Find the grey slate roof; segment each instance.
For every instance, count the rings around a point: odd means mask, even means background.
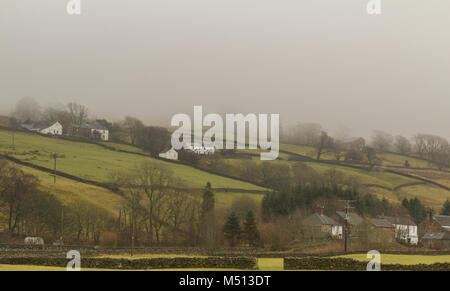
[[[314,213],[303,220],[303,224],[306,225],[313,226],[330,225],[335,226],[339,226],[339,225],[336,221],[329,217],[325,215],[317,213]]]
[[[446,232],[441,232],[437,233],[426,233],[423,237],[422,239],[427,240],[450,240],[450,233]]]
[[[404,225],[416,226],[416,225],[413,220],[408,217],[383,217],[393,224]]]
[[[384,218],[374,218],[372,219],[369,220],[377,227],[382,228],[392,228],[394,227],[392,223],[388,220]]]
[[[355,213],[349,213],[349,224],[352,225],[358,225],[362,223],[363,222],[363,218],[357,214]],[[346,217],[346,215],[344,211],[337,211],[336,213],[343,219],[347,218]]]
[[[440,215],[435,215],[434,218],[442,227],[446,227],[450,228],[450,216]]]
[[[21,124],[21,128],[22,127],[31,131],[32,130],[40,130],[48,128],[58,122],[59,121],[54,121],[50,122],[37,122],[30,124]]]
[[[390,228],[394,227],[394,224],[398,225],[402,225],[417,226],[409,217],[391,217],[385,216],[387,217],[377,218],[371,219],[371,222],[377,227],[386,228]]]

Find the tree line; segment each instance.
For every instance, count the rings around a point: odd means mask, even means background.
[[[49,241],[55,241],[65,238],[69,241],[93,241],[98,243],[103,232],[110,229],[114,223],[109,214],[102,210],[85,203],[77,201],[73,201],[66,204],[61,203],[53,194],[46,191],[41,190],[40,182],[38,178],[25,172],[19,167],[4,160],[0,160],[0,206],[2,211],[5,215],[4,228],[10,235],[17,235],[40,236],[44,237]]]
[[[335,137],[331,137],[327,131],[320,124],[312,123],[301,123],[289,126],[283,130],[280,138],[282,142],[291,144],[314,147],[316,150],[316,159],[320,160],[324,153],[331,153],[338,162],[342,159],[346,161],[366,162],[372,167],[380,163],[380,159],[375,155],[378,153],[389,152],[393,152],[407,156],[415,156],[426,160],[441,169],[450,167],[450,145],[446,138],[436,135],[424,133],[419,133],[410,138],[400,135],[394,136],[386,132],[378,130],[374,131],[369,141],[361,137],[355,138],[349,138],[347,132],[341,132]],[[407,157],[405,159],[405,166],[409,165],[406,161]]]

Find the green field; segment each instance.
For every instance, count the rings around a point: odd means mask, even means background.
[[[50,169],[54,168],[50,156],[51,152],[61,154],[66,157],[58,159],[57,167],[59,171],[90,180],[101,182],[108,182],[110,173],[116,170],[132,169],[137,165],[145,161],[165,166],[173,171],[174,175],[182,180],[187,188],[203,188],[207,181],[211,182],[214,188],[228,188],[248,190],[268,190],[253,184],[219,176],[184,165],[166,162],[148,157],[105,149],[98,145],[80,142],[76,142],[55,138],[49,138],[30,133],[15,132],[15,151],[11,146],[11,132],[0,130],[0,153],[7,154],[24,161]],[[39,177],[43,188],[53,193],[63,202],[69,202],[78,200],[85,201],[114,213],[116,208],[123,202],[119,196],[105,189],[58,177],[58,183],[53,186],[53,179],[49,174],[28,168],[27,171]],[[342,173],[346,178],[355,178],[362,184],[372,184],[387,187],[391,189],[408,183],[417,182],[418,180],[379,170],[370,171],[343,166],[310,161],[304,163],[319,173],[324,173],[328,170],[335,169]],[[412,198],[417,197],[424,201],[426,205],[439,208],[446,199],[450,197],[450,191],[429,185],[407,186],[395,191],[372,187],[371,191],[379,197],[384,197],[393,202],[399,202],[404,198]],[[423,177],[450,186],[450,174],[433,170],[398,169],[398,171]],[[263,194],[219,192],[216,200],[219,208],[228,208],[236,197],[248,196],[260,202]],[[281,145],[281,149],[313,157],[314,148],[291,145]],[[392,165],[402,165],[405,157],[393,154],[380,154],[385,164],[387,160]],[[139,149],[129,145],[105,142],[107,146],[122,150],[139,153],[144,153]],[[282,154],[283,160],[272,161],[272,163],[291,166],[298,162],[288,161],[289,154]],[[225,159],[229,165],[238,167],[248,160],[240,158],[236,159]],[[424,167],[427,162],[417,159],[408,159],[413,167]],[[261,163],[260,159],[255,156],[250,159],[255,162]],[[251,151],[256,154],[260,151]]]
[[[424,204],[432,207],[437,210],[441,210],[440,209],[445,201],[450,198],[450,192],[432,185],[418,185],[412,186],[402,188],[397,191],[400,199],[405,198],[412,198],[416,197],[421,200]]]
[[[280,150],[286,151],[292,153],[305,156],[311,158],[316,159],[317,155],[317,151],[315,148],[307,146],[294,145],[290,144],[280,144]],[[335,160],[335,156],[330,152],[325,152],[321,155],[321,159],[326,160]]]
[[[310,162],[305,163],[320,173],[323,173],[328,170],[332,169],[336,169],[347,177],[354,177],[358,179],[362,184],[374,184],[392,188],[408,183],[415,182],[416,180],[398,175],[386,172],[374,170],[373,171],[369,171],[362,169],[356,169],[343,166]]]
[[[117,209],[123,206],[124,201],[119,195],[104,188],[77,182],[76,181],[60,177],[57,177],[57,183],[54,185],[53,177],[46,173],[41,171],[26,167],[20,166],[22,170],[39,178],[42,190],[47,191],[55,195],[56,198],[64,204],[68,204],[75,201],[84,202],[96,207],[102,209],[115,216],[117,215]],[[262,202],[263,194],[224,192],[215,192],[216,205],[218,210],[225,210],[231,207],[234,200],[240,197],[248,197],[253,199],[258,203]]]
[[[131,145],[124,144],[111,142],[101,142],[99,143],[112,148],[113,148],[116,150],[120,150],[134,153],[145,154],[149,154],[147,153],[141,149],[133,146]]]
[[[377,155],[382,161],[382,165],[385,166],[397,166],[404,167],[406,159],[409,163],[411,168],[434,168],[434,166],[429,164],[427,161],[422,160],[403,156],[389,153],[382,153]]]
[[[174,175],[182,179],[188,187],[197,188],[204,187],[208,180],[215,188],[230,188],[252,190],[265,190],[264,188],[247,183],[223,177],[198,170],[188,166],[166,162],[148,157],[113,151],[104,148],[98,145],[78,142],[73,142],[56,138],[48,138],[29,133],[16,133],[15,138],[16,149],[12,152],[11,143],[11,133],[6,131],[0,130],[0,153],[5,153],[21,160],[53,170],[53,162],[49,156],[52,153],[57,153],[66,156],[58,160],[57,165],[57,170],[82,178],[102,182],[108,182],[110,173],[115,170],[132,169],[141,162],[149,162],[165,166],[173,171]]]
[[[397,264],[408,265],[423,264],[446,263],[450,263],[450,255],[408,255],[386,254],[381,254],[381,264]],[[366,254],[354,254],[350,255],[337,256],[343,258],[349,258],[354,259],[360,261],[368,261],[371,259],[366,258]]]
[[[39,178],[42,190],[53,194],[60,201],[66,205],[73,202],[84,202],[97,208],[102,209],[115,216],[117,215],[117,209],[123,206],[124,200],[118,195],[104,188],[77,182],[76,181],[60,177],[58,177],[55,185],[52,177],[47,173],[27,167],[19,166],[25,172],[33,175]]]

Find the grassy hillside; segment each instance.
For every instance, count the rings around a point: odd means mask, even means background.
[[[39,178],[42,190],[51,193],[64,204],[69,204],[76,201],[89,203],[91,205],[104,210],[113,215],[117,215],[117,209],[123,206],[124,201],[119,195],[104,188],[90,185],[78,182],[68,179],[60,177],[57,177],[57,181],[55,185],[52,177],[47,173],[27,167],[18,166],[26,173],[31,174]]]
[[[188,187],[197,188],[203,187],[208,181],[212,183],[213,187],[220,188],[231,188],[251,190],[265,190],[264,188],[236,180],[223,177],[194,169],[188,166],[166,162],[148,157],[108,150],[98,145],[85,143],[75,142],[54,138],[48,138],[29,133],[16,133],[15,138],[15,151],[11,146],[11,133],[6,131],[0,130],[0,153],[7,154],[21,160],[53,170],[53,160],[48,156],[52,153],[65,154],[64,158],[58,159],[57,168],[59,171],[83,178],[100,182],[107,182],[109,178],[109,174],[114,170],[125,169],[131,169],[140,163],[145,161],[165,166],[173,171],[175,175],[185,181]]]
[[[76,201],[87,203],[99,209],[106,211],[113,216],[117,216],[117,209],[123,207],[124,200],[119,195],[104,188],[81,183],[76,181],[60,177],[57,177],[57,181],[54,185],[53,177],[47,173],[27,167],[19,166],[26,173],[31,174],[39,178],[42,190],[51,193],[64,204],[69,204]],[[224,211],[230,208],[235,199],[242,197],[247,197],[253,199],[258,203],[262,202],[263,194],[224,192],[215,192],[216,208],[220,211]],[[0,219],[3,219],[0,212]],[[200,191],[197,195],[201,195]]]
[[[409,178],[394,174],[375,170],[369,171],[362,169],[356,169],[343,166],[334,165],[310,162],[305,163],[320,173],[324,173],[326,171],[331,169],[335,169],[339,171],[348,177],[354,177],[358,179],[362,184],[374,184],[387,187],[392,188],[408,183],[415,182],[415,180]]]
[[[381,159],[382,164],[380,165],[385,166],[404,167],[405,161],[409,162],[411,168],[435,168],[437,167],[424,160],[417,158],[405,156],[399,154],[389,153],[378,153],[377,157]],[[317,156],[317,151],[315,148],[307,146],[303,146],[288,144],[280,144],[280,150],[281,150],[295,154],[303,155],[304,156],[315,159]],[[329,160],[334,161],[335,157],[333,153],[329,152],[326,152],[321,155],[321,160]]]
[[[436,210],[440,210],[444,202],[448,199],[450,199],[450,192],[432,185],[417,185],[415,186],[411,186],[402,188],[397,191],[397,196],[398,194],[399,199],[417,197],[428,206],[432,207]]]
[[[0,130],[0,152],[30,163],[52,169],[53,163],[49,156],[52,153],[64,154],[65,158],[58,159],[58,170],[82,178],[107,183],[110,171],[121,169],[131,169],[136,165],[144,161],[166,166],[172,170],[176,176],[182,179],[189,188],[203,188],[207,181],[211,182],[214,188],[229,188],[251,190],[267,190],[252,184],[215,175],[180,164],[166,162],[148,157],[108,150],[98,145],[64,140],[55,138],[48,138],[28,133],[15,133],[15,151],[11,146],[11,132]],[[357,169],[340,165],[335,165],[311,161],[305,163],[319,173],[324,173],[328,170],[335,169],[342,173],[346,178],[355,178],[362,184],[376,185],[389,188],[390,190],[373,187],[369,189],[379,197],[384,197],[393,202],[399,202],[404,198],[418,197],[429,206],[439,208],[446,199],[450,197],[450,191],[430,185],[418,185],[403,187],[395,191],[393,189],[402,185],[417,182],[418,180],[379,170],[368,171],[363,169]],[[57,186],[53,186],[52,178],[47,174],[36,170],[25,169],[32,172],[43,181],[43,186],[55,191],[61,200],[81,199],[103,207],[110,208],[113,213],[120,202],[120,197],[105,189],[75,182],[67,179],[59,178]],[[395,171],[398,171],[432,180],[450,187],[450,173],[433,170],[423,170],[400,168]],[[229,208],[234,198],[242,196],[250,196],[258,201],[262,200],[262,195],[255,194],[222,192],[217,194],[217,202],[220,208]],[[281,145],[282,149],[298,154],[314,157],[314,148],[291,145]],[[401,167],[405,160],[404,156],[392,154],[379,154],[384,163]],[[144,153],[140,149],[127,145],[108,142],[104,144],[115,149],[138,153]],[[283,153],[281,159],[271,162],[291,167],[297,162],[289,161],[289,154]],[[418,159],[408,159],[412,167],[423,168],[429,167],[426,162]],[[227,163],[238,167],[246,159],[227,159]],[[256,155],[250,159],[256,162],[262,162]],[[323,159],[331,158],[324,154]],[[251,152],[257,154],[259,150]]]
[[[427,179],[445,186],[450,187],[450,173],[434,170],[435,166],[431,165],[426,161],[417,158],[413,158],[391,153],[382,153],[377,155],[382,161],[382,166],[377,170],[369,171],[362,169],[355,169],[350,167],[314,162],[313,161],[305,163],[320,173],[324,173],[328,170],[334,168],[346,176],[356,178],[363,184],[371,184],[390,188],[391,190],[384,189],[376,187],[370,187],[371,192],[381,198],[385,198],[392,202],[399,203],[405,198],[412,198],[416,197],[422,200],[428,206],[430,206],[437,210],[441,208],[446,199],[450,199],[450,191],[429,184],[408,186],[394,190],[394,188],[407,184],[422,181],[412,178],[406,177],[392,173],[382,171],[390,166],[401,167],[395,169],[395,171]],[[315,149],[311,147],[284,144],[279,147],[285,151],[310,157],[315,159]],[[332,160],[335,158],[329,153],[321,156],[325,160]],[[410,163],[410,168],[403,168],[406,160]]]
[[[382,165],[385,166],[389,166],[404,167],[406,161],[410,162],[409,163],[411,168],[435,168],[435,166],[431,164],[424,160],[422,160],[415,158],[389,153],[382,153],[377,155],[382,161]]]

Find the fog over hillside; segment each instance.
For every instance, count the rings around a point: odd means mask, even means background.
[[[83,0],[82,16],[68,16],[65,7],[68,1],[54,0],[1,0],[0,8],[0,114],[6,114],[22,96],[32,96],[44,106],[73,101],[86,105],[98,116],[117,119],[130,114],[152,124],[169,125],[171,116],[180,112],[193,114],[193,105],[203,105],[204,112],[280,113],[282,122],[289,123],[304,121],[321,123],[333,133],[347,127],[351,135],[368,135],[376,129],[407,135],[424,132],[450,137],[450,83],[448,79],[450,72],[450,39],[448,35],[450,2],[439,0],[409,0],[383,1],[382,14],[378,16],[367,16],[364,0],[335,1],[331,0],[229,0],[225,1],[197,0]]]

